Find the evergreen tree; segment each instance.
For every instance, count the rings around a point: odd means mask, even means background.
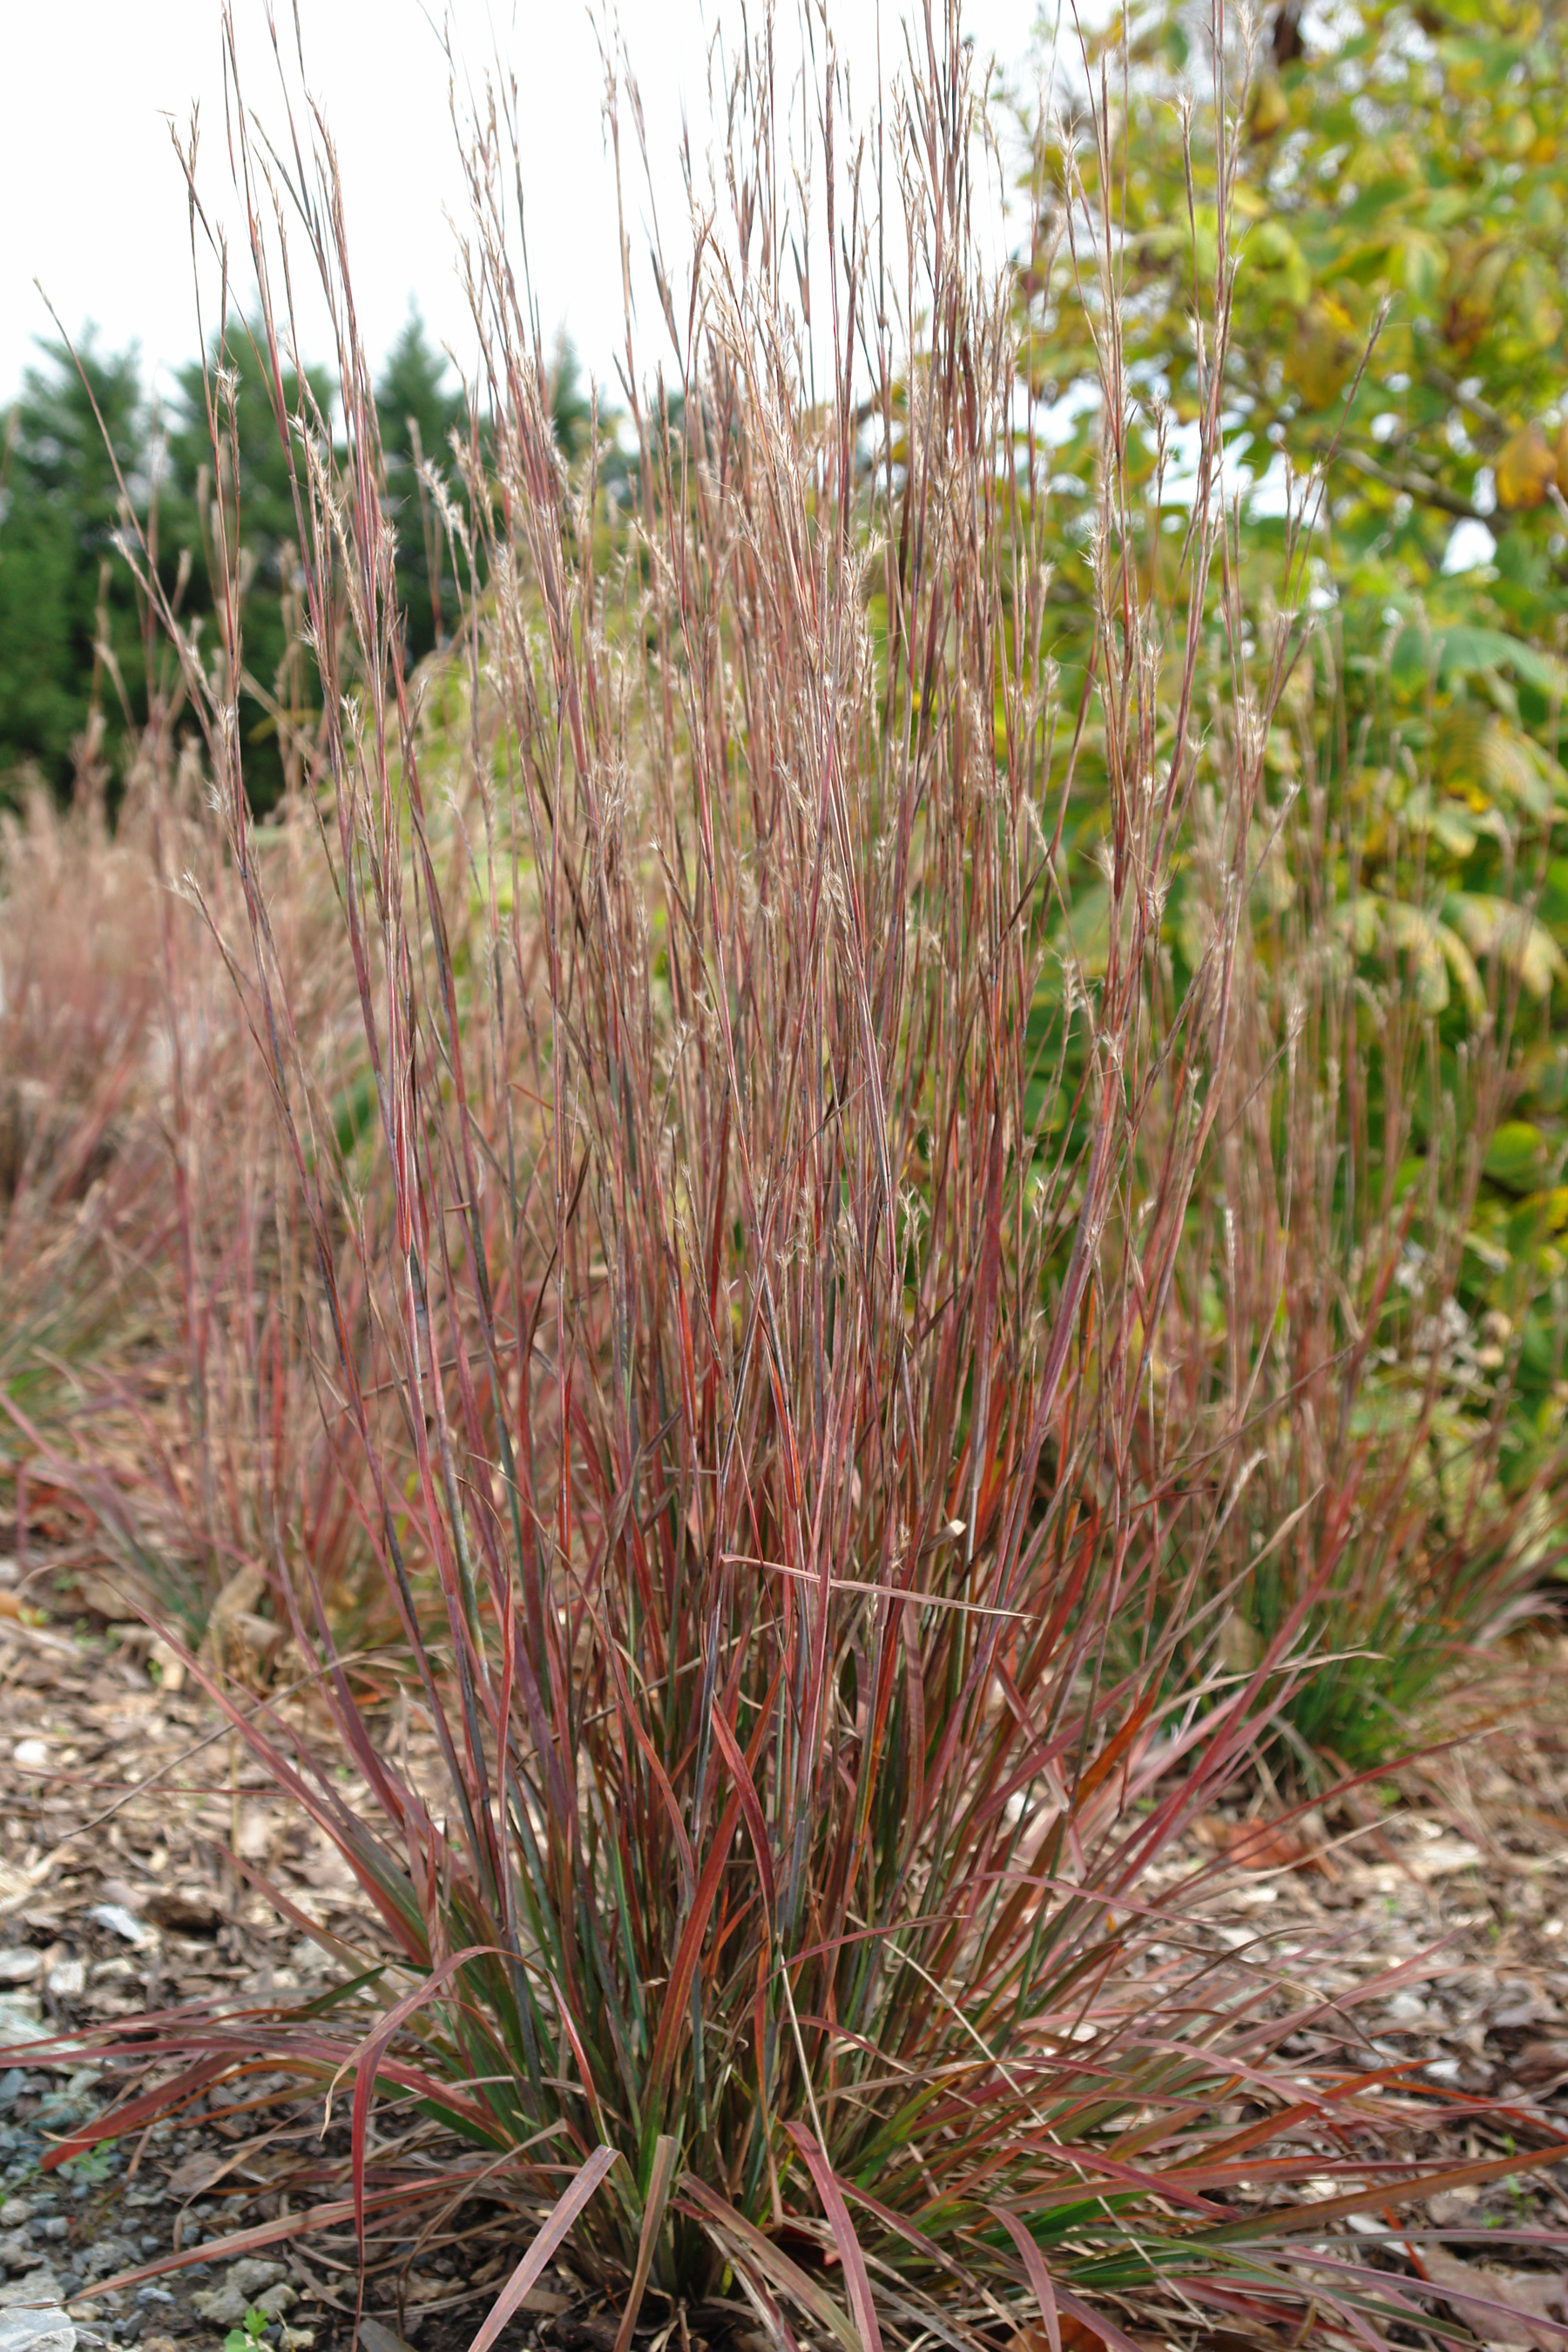
[[[279,741],[279,711],[296,728],[308,728],[317,694],[313,667],[300,656],[297,535],[292,472],[300,453],[288,447],[279,431],[258,332],[233,321],[213,345],[212,366],[229,368],[236,379],[232,429],[220,418],[222,493],[229,527],[243,555],[246,589],[243,616],[240,722],[250,801],[259,814],[274,804],[286,783],[285,743]],[[161,541],[169,549],[188,545],[196,557],[186,608],[197,615],[214,611],[211,503],[215,488],[215,461],[202,366],[193,362],[178,376],[181,404],[168,436],[169,479],[161,521]],[[290,369],[283,373],[283,394],[288,411],[316,431],[331,417],[336,388],[329,371],[310,367],[301,381]]]
[[[414,306],[375,387],[385,468],[387,508],[397,534],[397,574],[405,609],[407,655],[411,664],[424,657],[454,623],[459,589],[437,510],[417,472],[420,462],[439,469],[456,493],[449,436],[465,426],[468,412],[463,392],[452,384],[446,357],[430,344],[419,310]]]
[[[68,786],[73,772],[73,742],[86,724],[96,681],[112,741],[121,737],[125,723],[114,681],[101,675],[96,656],[100,604],[110,653],[136,725],[145,718],[145,669],[141,623],[132,577],[114,547],[122,517],[116,463],[136,509],[145,515],[151,465],[151,425],[135,352],[100,356],[89,330],[80,348],[80,370],[63,344],[42,344],[43,364],[26,371],[21,394],[5,422],[4,493],[0,493],[0,796],[6,796],[19,770],[33,767],[59,790]]]

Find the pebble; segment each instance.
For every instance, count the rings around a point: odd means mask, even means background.
[[[12,2229],[18,2227],[30,2218],[33,2209],[28,2200],[22,2198],[12,2197],[0,2203],[0,2228]]]
[[[47,1978],[47,1990],[57,2000],[79,1998],[86,1989],[86,1966],[82,1958],[74,1957],[59,1960],[49,1971]]]
[[[197,2293],[191,2297],[194,2309],[211,2325],[217,2327],[240,2326],[247,2308],[253,2305],[264,2311],[269,2319],[283,2317],[298,2301],[297,2292],[284,2282],[284,2264],[260,2258],[246,2258],[230,2265],[218,2286]]]
[[[0,2311],[0,2352],[76,2352],[78,2342],[77,2329],[66,2312],[57,2305],[35,2309],[11,2309]]]
[[[54,2272],[46,2264],[0,2288],[0,2310],[57,2306],[62,2303],[61,2288]]]
[[[26,1738],[16,1744],[13,1752],[13,1762],[25,1770],[34,1771],[46,1769],[49,1762],[49,1748],[44,1741],[35,1738]]]
[[[30,1947],[0,1948],[0,1983],[19,1984],[29,1981],[39,1974],[43,1966],[43,1955]]]

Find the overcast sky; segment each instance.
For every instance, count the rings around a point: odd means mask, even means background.
[[[200,101],[200,184],[239,242],[226,145],[219,0],[67,0],[27,8],[7,7],[0,121],[0,403],[10,397],[33,353],[32,336],[52,332],[37,278],[73,335],[90,319],[111,351],[137,341],[149,370],[168,369],[195,354],[196,337],[186,198],[167,124],[184,130]],[[447,214],[461,209],[461,184],[448,109],[448,74],[437,33],[441,0],[299,0],[310,80],[331,126],[342,163],[361,324],[373,354],[385,352],[416,296],[435,337],[463,354],[469,342]],[[587,6],[575,0],[451,0],[453,47],[476,89],[498,52],[517,77],[523,138],[523,184],[534,284],[546,332],[564,324],[596,375],[606,377],[621,341],[613,186],[601,124],[604,76]],[[707,142],[706,55],[711,27],[739,21],[731,0],[620,0],[618,20],[641,85],[668,243],[682,229],[685,210],[676,158],[684,100],[699,149]],[[1035,0],[966,0],[964,21],[981,52],[1023,72],[1029,51]],[[829,0],[829,15],[860,113],[877,82],[879,0]],[[235,0],[247,100],[271,126],[281,125],[263,0]],[[899,0],[879,1],[883,63],[903,58]],[[793,0],[783,0],[780,51],[799,58],[798,21]],[[985,235],[999,257],[1008,230],[992,215]],[[629,224],[638,250],[641,194]]]

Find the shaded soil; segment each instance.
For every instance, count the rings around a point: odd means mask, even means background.
[[[302,2249],[267,2248],[239,2274],[226,2257],[101,2295],[95,2284],[168,2253],[267,2222],[325,2193],[310,2180],[348,2141],[341,2103],[329,2126],[320,2105],[247,2116],[197,2099],[178,2119],[42,2174],[44,2150],[100,2108],[109,2082],[80,2050],[29,2057],[27,2042],[187,2000],[249,2005],[329,1981],[333,1964],[248,1885],[235,1858],[262,1870],[326,1927],[358,1934],[351,1874],[315,1829],[283,1809],[196,1689],[104,1580],[59,1561],[23,1580],[0,1566],[0,2307],[68,2301],[88,2344],[140,2344],[145,2352],[215,2352],[247,2305],[269,2312],[266,2340],[282,2352],[332,2352],[353,2342],[359,2275],[352,2229],[312,2233]],[[1453,1744],[1328,1813],[1283,1818],[1258,1796],[1249,1815],[1208,1816],[1167,1876],[1207,1871],[1181,1930],[1194,1944],[1288,1961],[1318,2004],[1295,2052],[1394,2073],[1389,2096],[1409,2105],[1413,2151],[1468,2161],[1549,2145],[1568,2134],[1568,1712],[1544,1696],[1568,1668],[1568,1640],[1537,1641],[1500,1659],[1489,1686],[1451,1702]],[[496,2210],[474,2201],[382,2258],[367,2280],[363,2311],[415,2352],[462,2352],[521,2252]],[[1433,2200],[1427,2218],[1475,2261],[1474,2231],[1493,2230],[1510,2261],[1541,2262],[1507,2240],[1521,2226],[1568,2231],[1568,2164],[1554,2163],[1519,2180],[1472,2186]],[[585,2286],[555,2270],[500,2340],[549,2352],[611,2352],[615,2325]],[[758,2346],[739,2305],[668,2315],[648,2305],[655,2330],[687,2347]],[[1515,2342],[1552,2341],[1522,2320]],[[397,2352],[371,2327],[365,2352]]]

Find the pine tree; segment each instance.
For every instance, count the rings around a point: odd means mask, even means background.
[[[0,496],[0,796],[9,796],[18,772],[31,768],[59,790],[68,786],[74,769],[73,741],[83,732],[95,690],[100,696],[111,741],[119,741],[126,723],[121,687],[132,726],[144,720],[146,703],[142,628],[132,579],[115,549],[122,520],[121,479],[136,510],[145,515],[151,467],[151,424],[136,353],[100,356],[89,330],[76,362],[63,344],[42,344],[43,364],[29,369],[5,425],[4,491]],[[98,658],[101,611],[110,665]]]

